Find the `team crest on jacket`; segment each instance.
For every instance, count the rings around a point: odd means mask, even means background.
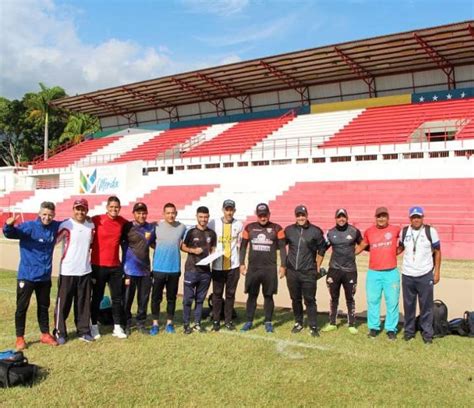
[[[349,233],[346,237],[347,240],[351,240],[353,238]]]
[[[392,234],[390,232],[386,232],[384,236],[386,240],[390,240],[392,238]]]
[[[211,241],[211,237],[207,237],[206,240],[207,243],[209,244]]]
[[[272,228],[268,228],[266,229],[268,233],[271,233],[272,232]]]
[[[24,288],[25,284],[25,282],[23,281],[19,281],[19,288],[22,289]]]

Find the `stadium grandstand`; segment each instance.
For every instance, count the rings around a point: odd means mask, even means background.
[[[53,102],[57,108],[96,115],[100,119],[101,131],[43,161],[18,168],[0,168],[0,207],[3,219],[13,212],[21,213],[25,220],[34,217],[40,202],[47,199],[58,204],[58,218],[69,216],[72,201],[78,194],[90,200],[91,214],[102,213],[107,195],[117,195],[122,199],[124,217],[131,217],[131,205],[139,199],[147,202],[152,220],[160,219],[162,203],[173,201],[177,204],[180,220],[192,225],[197,203],[209,206],[212,215],[218,215],[224,198],[233,198],[237,203],[237,217],[243,220],[252,218],[256,203],[269,202],[273,220],[287,226],[292,221],[294,206],[303,202],[309,207],[311,221],[325,229],[334,224],[334,209],[346,207],[352,223],[363,230],[373,223],[374,208],[384,205],[390,209],[392,224],[406,224],[408,207],[421,204],[425,209],[427,222],[437,227],[443,242],[443,256],[455,259],[474,259],[474,77],[474,21],[458,23],[331,45],[173,75],[64,98]]]

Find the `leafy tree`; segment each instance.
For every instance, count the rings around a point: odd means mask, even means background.
[[[79,141],[81,136],[94,133],[100,130],[100,124],[97,118],[87,114],[81,113],[72,113],[69,117],[64,131],[58,140],[61,144],[69,141],[73,141],[75,142]]]

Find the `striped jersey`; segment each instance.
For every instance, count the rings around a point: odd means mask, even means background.
[[[208,227],[217,233],[217,245],[216,250],[222,250],[223,256],[217,259],[213,263],[213,269],[226,271],[231,269],[238,268],[240,264],[239,253],[242,236],[243,227],[243,223],[235,219],[230,223],[224,223],[223,219],[210,220]]]

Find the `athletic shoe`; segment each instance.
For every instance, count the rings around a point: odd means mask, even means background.
[[[234,326],[233,322],[228,322],[230,323],[225,323],[225,325],[224,325],[226,329],[226,330],[231,331],[235,331],[236,329],[235,324]]]
[[[415,339],[415,336],[413,335],[409,335],[405,334],[404,336],[404,340],[407,342],[408,342]]]
[[[119,339],[126,339],[127,337],[127,335],[121,327],[117,327],[116,329],[115,327],[112,333],[112,336],[116,337]]]
[[[354,326],[349,326],[348,330],[351,334],[355,335],[358,334],[358,329]]]
[[[311,327],[310,330],[310,335],[313,337],[320,337],[320,335],[319,331],[317,327]]]
[[[368,337],[374,339],[378,336],[379,332],[379,331],[374,329],[370,329],[369,334],[368,332]]]
[[[213,321],[212,330],[212,331],[217,332],[220,330],[221,326],[220,327],[220,322],[218,321]]]
[[[99,339],[101,337],[97,323],[96,325],[92,324],[90,329],[91,335],[95,340]]]
[[[171,323],[167,323],[169,324],[166,324],[165,328],[165,332],[169,334],[175,334],[176,332],[173,324]]]
[[[268,333],[273,333],[274,331],[274,330],[272,322],[265,322],[264,325],[265,327],[265,331]]]
[[[253,328],[253,323],[250,321],[249,321],[245,323],[240,330],[242,332],[246,332]]]
[[[89,334],[83,334],[85,335],[79,336],[79,340],[84,341],[82,342],[90,343],[94,341],[94,338]],[[58,343],[59,345],[59,342]]]
[[[193,333],[193,329],[187,324],[185,324],[184,327],[184,333],[185,335],[189,335],[189,334]]]
[[[16,342],[15,345],[16,351],[21,351],[27,348],[27,345],[23,336],[19,336],[16,338]]]
[[[291,331],[294,334],[300,333],[303,329],[303,325],[297,322],[298,323],[295,323]]]
[[[155,336],[159,333],[159,326],[157,325],[152,325],[152,326],[149,332],[150,335]]]
[[[430,338],[423,338],[423,340],[424,344],[428,345],[432,345],[433,344],[433,340]]]
[[[57,346],[58,344],[57,342],[51,334],[47,333],[42,333],[40,339],[40,341],[41,343],[53,346]]]
[[[67,341],[65,337],[59,336],[61,337],[57,337],[56,340],[58,345],[64,345]]]
[[[320,330],[323,332],[329,332],[337,330],[337,325],[327,324]]]
[[[202,326],[200,325],[202,324],[196,323],[192,328],[192,330],[196,332],[203,333],[207,332],[206,328]]]
[[[388,339],[391,341],[395,341],[397,337],[395,332],[393,331],[388,331],[387,334]]]

